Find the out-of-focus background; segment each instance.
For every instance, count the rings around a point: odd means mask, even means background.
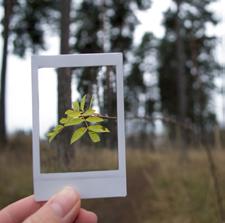
[[[191,223],[221,223],[225,221],[225,109],[225,77],[224,62],[225,39],[224,0],[96,0],[65,1],[2,0],[0,9],[2,37],[0,41],[1,49],[0,134],[0,207],[32,193],[31,129],[31,87],[30,58],[32,54],[49,55],[75,53],[122,52],[124,57],[124,81],[127,159],[128,197],[122,198],[84,200],[83,206],[97,212],[100,222],[107,222],[176,223],[180,222]],[[89,86],[99,86],[84,71],[71,82],[70,74],[64,82],[59,76],[53,77],[50,73],[41,88],[49,102],[45,105],[46,112],[55,111],[60,118],[62,102],[71,103],[71,98],[66,102],[68,93],[65,89],[71,88],[79,100]],[[109,147],[107,151],[102,148],[81,154],[80,162],[110,163],[115,155],[115,149]],[[109,97],[106,101],[110,105],[112,86],[108,77],[108,86],[103,93]],[[68,149],[57,155],[65,161],[70,156]],[[51,126],[54,120],[46,115],[45,126]],[[52,82],[57,83],[58,88],[50,89]],[[93,152],[99,159],[92,159]],[[99,72],[97,78],[101,78]]]

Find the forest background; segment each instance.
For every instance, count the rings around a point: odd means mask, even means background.
[[[103,222],[109,215],[112,222],[118,219],[125,219],[117,221],[132,222],[161,222],[172,219],[168,222],[223,222],[225,214],[224,205],[224,150],[224,102],[224,33],[222,28],[224,24],[222,10],[224,1],[208,0],[179,0],[167,1],[161,14],[162,24],[154,30],[151,27],[154,23],[154,16],[150,16],[151,21],[146,19],[148,13],[154,13],[161,5],[155,1],[145,0],[114,1],[110,0],[90,1],[92,0],[74,1],[68,0],[62,1],[27,1],[5,0],[2,4],[2,50],[0,114],[1,168],[0,172],[1,182],[7,182],[12,187],[6,188],[1,184],[2,198],[2,205],[27,194],[31,191],[31,172],[27,173],[27,178],[22,180],[21,177],[31,164],[31,160],[18,171],[12,164],[5,175],[4,163],[15,163],[16,157],[28,161],[30,157],[31,103],[30,64],[23,70],[21,61],[15,57],[29,59],[32,54],[123,52],[124,58],[125,105],[128,159],[128,197],[121,204],[116,199],[108,202],[118,209],[118,205],[124,204],[116,216],[111,214],[106,200],[91,201],[84,204],[97,210]],[[89,77],[83,73],[76,80],[76,90],[82,95],[87,84],[93,84]],[[61,112],[60,99],[47,106]],[[136,210],[140,206],[140,213],[133,211],[133,216],[127,216],[128,209]],[[143,21],[150,28],[140,28]],[[18,96],[24,91],[29,97]],[[140,197],[135,194],[143,187]],[[110,154],[114,151],[109,151],[106,159],[110,159]],[[108,88],[108,98],[110,98],[110,88]],[[139,179],[142,185],[138,185]]]

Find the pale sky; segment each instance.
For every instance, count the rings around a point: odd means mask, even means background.
[[[31,130],[32,126],[32,108],[31,104],[32,100],[31,95],[31,71],[30,56],[23,60],[10,54],[8,61],[7,84],[7,102],[6,106],[7,122],[7,130],[11,133],[15,131],[20,129],[25,130]],[[142,23],[137,29],[135,34],[137,42],[144,31],[150,31],[154,32],[157,37],[162,37],[164,32],[163,27],[160,25],[163,17],[162,12],[166,11],[170,4],[171,0],[154,0],[151,8],[148,12],[144,12],[138,13],[138,17]],[[222,36],[225,37],[225,31],[224,22],[216,27],[209,27],[208,30],[209,33],[215,34],[219,37],[221,42],[217,50],[215,55],[220,62],[225,62],[224,52],[225,48],[225,44],[224,37],[222,40]],[[49,37],[49,43],[50,43],[48,51],[41,53],[41,55],[57,55],[59,51],[58,52],[59,41],[57,37]],[[220,18],[224,21],[223,16],[223,11],[225,8],[225,0],[221,0],[217,3],[212,6],[215,11]],[[222,119],[222,112],[223,104],[221,99],[218,95],[216,101],[217,112],[220,120]],[[53,80],[50,74],[49,76],[49,81],[45,79],[46,83],[43,88],[46,88],[46,97],[48,96],[48,92],[54,92],[54,89],[49,89],[48,81],[50,84]],[[45,106],[49,109],[56,109],[56,101],[52,100],[46,100],[49,102]],[[55,122],[55,118],[53,116],[52,120],[45,119],[46,127],[50,125]],[[0,39],[0,47],[2,47],[2,39]],[[217,81],[219,86],[221,81]],[[1,60],[1,54],[0,56],[0,62]],[[45,127],[43,127],[44,132]]]

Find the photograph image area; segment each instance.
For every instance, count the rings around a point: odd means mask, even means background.
[[[118,170],[118,147],[117,124],[116,72],[114,66],[94,66],[96,67],[70,68],[42,68],[38,70],[39,94],[39,123],[40,145],[40,159],[41,173],[52,173],[75,172],[89,171]]]

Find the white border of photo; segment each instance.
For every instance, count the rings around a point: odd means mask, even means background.
[[[81,198],[121,197],[126,196],[127,192],[126,179],[126,167],[125,144],[124,108],[123,77],[123,58],[122,53],[99,53],[95,54],[74,54],[50,56],[32,56],[32,100],[33,122],[32,142],[33,150],[33,175],[34,193],[36,201],[42,201],[47,200],[55,193],[65,186],[71,186],[80,192]],[[92,67],[95,66],[116,66],[117,102],[117,125],[118,147],[118,169],[116,170],[95,171],[79,172],[53,173],[41,173],[40,154],[40,137],[39,108],[38,69],[43,68],[79,67]]]

